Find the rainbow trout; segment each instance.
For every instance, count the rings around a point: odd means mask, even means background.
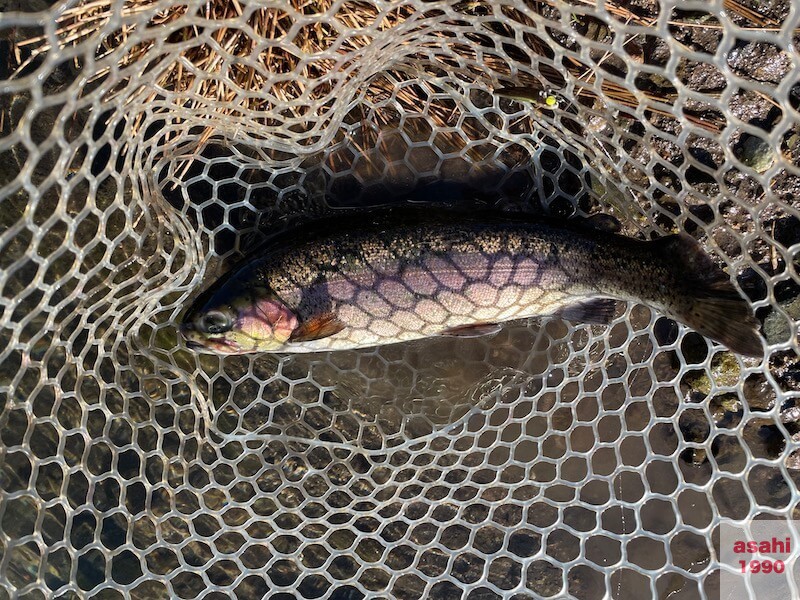
[[[744,355],[763,355],[762,345],[751,308],[724,274],[689,236],[677,235],[644,242],[571,222],[561,224],[517,218],[470,218],[452,213],[410,222],[389,214],[382,217],[346,218],[331,222],[328,232],[312,226],[291,233],[266,251],[228,273],[195,301],[180,327],[189,347],[227,354],[258,352],[312,352],[361,348],[442,335],[477,336],[497,331],[500,322],[553,313],[571,321],[608,322],[613,317],[615,299],[643,303]]]

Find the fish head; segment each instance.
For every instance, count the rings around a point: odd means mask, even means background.
[[[224,354],[239,354],[255,352],[271,352],[280,351],[299,324],[295,314],[268,288],[249,285],[240,278],[233,278],[221,287],[213,287],[198,298],[184,316],[180,328],[189,348]]]

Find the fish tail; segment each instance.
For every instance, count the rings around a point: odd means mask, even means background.
[[[758,333],[759,322],[755,317],[749,303],[732,284],[728,275],[714,263],[693,238],[683,233],[653,242],[655,251],[671,263],[689,298],[671,307],[675,317],[703,335],[720,342],[735,352],[750,356],[763,356],[762,340]]]

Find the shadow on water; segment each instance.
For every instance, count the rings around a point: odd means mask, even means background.
[[[329,404],[343,407],[367,426],[360,430],[358,442],[361,447],[378,448],[448,430],[464,421],[473,411],[487,408],[487,404],[510,378],[532,386],[546,374],[548,341],[540,328],[520,322],[509,325],[496,335],[470,339],[442,337],[378,348],[371,351],[332,353],[323,357],[298,356],[293,358],[293,367],[308,372],[316,383],[331,389]]]
[[[222,362],[222,377],[217,377],[208,394],[213,402],[213,430],[230,440],[275,438],[298,441],[306,440],[379,451],[418,441],[430,436],[463,432],[474,417],[490,409],[511,389],[531,396],[560,381],[551,380],[550,366],[568,356],[576,338],[562,320],[549,319],[511,322],[496,334],[475,338],[438,337],[363,350],[293,355],[253,355],[226,357]]]
[[[407,142],[393,130],[372,140],[363,139],[365,134],[356,128],[346,133],[346,137],[328,151],[303,158],[239,145],[207,144],[196,158],[179,167],[168,163],[155,175],[164,198],[173,209],[184,214],[199,231],[209,233],[214,254],[234,261],[252,252],[276,233],[342,210],[365,210],[380,207],[420,205],[462,210],[489,209],[570,217],[578,210],[588,212],[592,202],[590,196],[593,183],[588,174],[583,177],[576,174],[582,167],[577,156],[566,150],[563,162],[569,163],[572,169],[563,169],[561,159],[552,152],[533,157],[530,149],[511,142],[493,154],[452,156],[454,149],[447,140],[434,148],[409,148]],[[410,161],[414,170],[404,165],[404,161]],[[550,177],[543,172],[559,174]],[[353,146],[360,151],[353,155]]]

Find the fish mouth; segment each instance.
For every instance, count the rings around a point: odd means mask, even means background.
[[[237,354],[241,352],[239,345],[235,342],[228,340],[223,337],[200,337],[193,328],[182,324],[180,331],[185,340],[185,344],[188,349],[198,351],[208,351],[216,353],[229,354]]]
[[[225,354],[239,354],[240,352],[239,345],[234,342],[229,341],[222,338],[207,338],[201,341],[195,340],[187,340],[186,344],[187,348],[194,350],[203,350]]]

